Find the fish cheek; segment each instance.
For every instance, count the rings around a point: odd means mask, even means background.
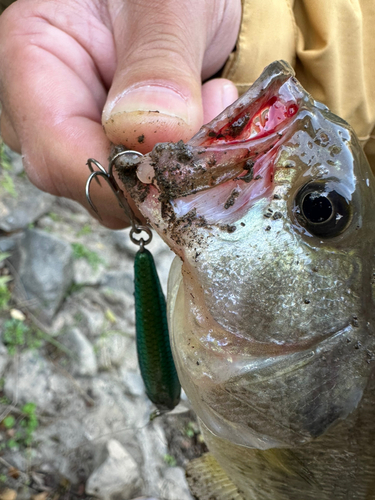
[[[361,275],[354,254],[347,257],[330,249],[315,248],[304,243],[299,234],[295,234],[286,222],[279,219],[271,221],[262,216],[267,204],[259,205],[258,223],[254,212],[253,226],[249,231],[253,237],[240,239],[236,242],[213,241],[208,250],[203,251],[195,264],[197,281],[201,284],[209,313],[224,330],[248,341],[270,344],[267,348],[271,352],[280,352],[307,347],[309,343],[318,341],[330,333],[341,329],[349,323],[350,314],[358,313],[357,304],[352,302],[357,295],[350,292],[358,289]],[[266,223],[272,225],[272,229],[265,232]]]

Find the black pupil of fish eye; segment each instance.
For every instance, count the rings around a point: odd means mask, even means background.
[[[305,217],[312,223],[318,224],[329,220],[333,212],[333,208],[330,200],[323,194],[315,191],[307,194],[304,198],[302,204],[302,210]]]

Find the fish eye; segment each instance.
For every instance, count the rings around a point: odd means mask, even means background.
[[[299,224],[304,227],[312,234],[318,236],[327,238],[336,236],[340,234],[346,229],[350,222],[352,217],[352,209],[351,205],[345,197],[341,195],[335,187],[336,182],[330,181],[313,181],[304,185],[298,192],[295,199],[294,213]]]

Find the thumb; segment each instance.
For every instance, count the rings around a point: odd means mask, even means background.
[[[207,48],[215,38],[217,29],[222,29],[222,20],[212,6],[218,3],[211,0],[156,0],[144,2],[134,0],[122,1],[120,15],[118,13],[113,25],[117,54],[117,68],[103,113],[103,125],[108,138],[114,143],[144,152],[150,151],[156,142],[187,140],[199,129],[203,122],[203,115],[201,89],[201,76]],[[219,43],[215,52],[210,49],[209,73],[213,74],[222,66],[234,44],[237,32],[232,29],[233,37],[224,37],[226,48]]]

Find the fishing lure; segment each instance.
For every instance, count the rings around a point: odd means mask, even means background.
[[[152,231],[137,219],[128,203],[113,174],[113,168],[119,158],[125,155],[144,156],[136,151],[125,150],[114,155],[110,161],[108,171],[97,161],[90,158],[87,163],[91,173],[86,184],[86,197],[91,207],[100,219],[100,215],[90,196],[90,183],[94,178],[100,185],[99,177],[104,178],[114,192],[119,204],[131,222],[130,240],[139,247],[134,264],[134,285],[136,328],[136,340],[138,360],[142,377],[148,397],[157,409],[157,415],[172,410],[179,402],[181,389],[172,355],[168,329],[165,298],[161,286],[152,254],[144,247],[152,241]],[[135,238],[145,231],[147,237]]]

